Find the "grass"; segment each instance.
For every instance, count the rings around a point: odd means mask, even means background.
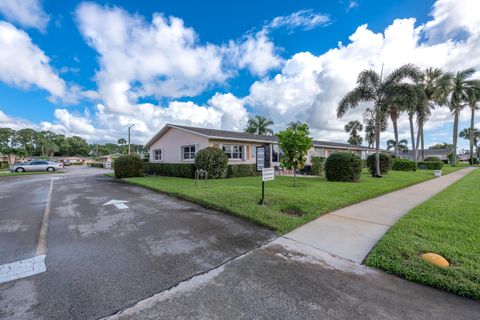
[[[480,170],[476,170],[471,173],[407,214],[382,238],[366,259],[366,264],[400,276],[409,280],[446,290],[464,296],[480,300],[480,187]],[[445,269],[431,265],[423,261],[419,255],[426,252],[433,252],[442,255],[451,263],[450,267]]]
[[[401,172],[393,171],[380,179],[371,177],[368,173],[364,172],[359,182],[355,183],[329,182],[317,177],[297,178],[297,187],[292,187],[292,177],[276,177],[274,181],[265,182],[265,190],[266,206],[258,205],[261,194],[261,177],[253,177],[213,180],[208,180],[208,188],[195,188],[194,180],[169,177],[152,177],[132,178],[124,179],[128,182],[185,199],[214,209],[245,218],[276,231],[281,234],[286,233],[324,214],[349,205],[433,178],[432,171],[419,170],[415,172]],[[447,173],[464,168],[460,166],[454,167],[446,166],[444,172]]]
[[[0,171],[0,177],[9,176],[17,176],[24,175],[43,174],[48,174],[63,173],[58,171],[50,172],[45,171],[35,172],[16,172],[12,173],[9,171]]]

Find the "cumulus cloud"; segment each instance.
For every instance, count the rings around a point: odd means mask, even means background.
[[[64,97],[66,94],[66,84],[57,74],[50,65],[50,60],[40,48],[34,44],[29,36],[23,31],[18,29],[10,23],[0,21],[0,80],[8,84],[23,88],[27,88],[34,86],[48,91],[54,97]]]
[[[0,3],[0,13],[8,20],[12,22],[28,28],[35,28],[43,32],[45,31],[48,23],[50,19],[47,13],[43,9],[41,4],[39,0],[2,0]]]

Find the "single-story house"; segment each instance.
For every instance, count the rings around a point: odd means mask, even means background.
[[[158,133],[154,135],[145,146],[149,150],[151,162],[179,163],[188,163],[194,162],[195,156],[198,151],[204,148],[211,146],[217,147],[223,150],[226,154],[230,164],[254,164],[256,161],[256,147],[263,145],[269,146],[270,152],[271,166],[279,165],[282,152],[278,145],[278,140],[276,136],[262,135],[231,131],[185,126],[170,124],[166,124]],[[314,140],[313,145],[308,154],[307,164],[311,164],[311,156],[328,157],[329,154],[336,152],[352,152],[364,159],[375,150],[373,149],[361,146],[354,146],[349,144]]]
[[[434,156],[440,158],[440,160],[444,161],[448,161],[448,155],[450,152],[450,150],[445,148],[446,149],[425,149],[424,152],[424,156],[425,158]],[[399,157],[413,161],[415,157],[414,154],[414,150],[407,150],[409,151],[399,153]],[[421,160],[422,152],[419,148],[417,156],[417,160]],[[392,155],[395,152],[391,152]]]

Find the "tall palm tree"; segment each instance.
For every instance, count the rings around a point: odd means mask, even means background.
[[[460,71],[458,71],[453,78],[449,101],[448,100],[450,111],[454,114],[453,137],[452,165],[456,164],[457,153],[458,133],[458,127],[459,117],[460,113],[468,103],[469,93],[476,84],[476,80],[468,80],[474,73],[476,69],[471,68]]]
[[[369,108],[367,108],[365,112],[363,114],[363,121],[365,125],[365,140],[368,144],[368,147],[371,148],[374,146],[375,142],[375,114],[373,110]],[[381,125],[381,132],[382,132],[386,131],[388,124],[386,120],[385,118]]]
[[[384,78],[383,71],[379,74],[373,70],[365,70],[360,73],[357,80],[357,86],[343,97],[337,108],[337,117],[340,118],[349,110],[357,107],[360,102],[373,103],[373,107],[375,127],[376,168],[375,177],[381,177],[380,168],[379,152],[380,148],[380,133],[382,124],[388,116],[389,107],[395,104],[395,102],[406,92],[401,89],[404,79],[416,80],[419,76],[419,72],[418,68],[410,64],[406,64],[395,70]]]
[[[349,144],[358,146],[362,144],[363,140],[363,139],[358,133],[358,132],[363,130],[363,126],[359,121],[355,120],[347,123],[344,128],[345,132],[349,133],[350,135],[348,142]]]
[[[470,146],[470,164],[473,164],[473,149],[476,145],[475,140],[475,129],[474,127],[475,111],[480,109],[479,105],[480,99],[480,80],[476,80],[469,89],[467,95],[467,101],[471,111],[471,118],[469,134]]]
[[[248,133],[263,135],[273,135],[274,131],[268,127],[274,125],[274,122],[271,120],[257,114],[254,118],[250,118],[247,123],[247,126],[244,131]]]
[[[389,139],[391,140],[387,140],[387,150],[396,149],[394,150],[399,150],[403,152],[409,151],[408,150],[408,141],[405,139],[400,140],[397,146],[397,142],[395,140]]]
[[[424,125],[431,115],[431,109],[434,109],[435,105],[441,106],[446,105],[448,96],[452,83],[453,74],[445,72],[438,68],[428,68],[422,72],[421,75],[416,82],[423,92],[425,101],[423,99],[417,103],[417,123],[418,129],[416,149],[417,156],[418,154],[419,143],[421,143],[421,158],[424,159]]]

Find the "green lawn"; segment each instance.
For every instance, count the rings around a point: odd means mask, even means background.
[[[428,201],[417,207],[401,219],[381,240],[369,255],[366,261],[367,265],[379,268],[413,281],[443,289],[464,296],[480,300],[480,170],[477,169]],[[428,264],[421,259],[419,255],[426,252],[433,252],[443,255],[452,265],[445,269]]]
[[[359,183],[329,182],[317,177],[298,178],[297,187],[292,187],[292,177],[276,177],[274,181],[266,182],[266,205],[262,207],[258,203],[261,193],[261,177],[253,177],[213,180],[209,180],[207,189],[201,188],[195,189],[194,180],[168,177],[155,177],[129,178],[125,180],[131,183],[143,186],[175,196],[199,203],[205,206],[245,218],[274,230],[281,234],[288,232],[330,211],[427,180],[433,178],[433,171],[420,170],[415,172],[392,172],[382,178],[373,178],[365,171]],[[463,168],[462,166],[453,167],[446,166],[444,172],[451,172]]]
[[[24,175],[41,174],[48,174],[63,173],[58,171],[50,172],[45,171],[37,172],[26,172],[18,173],[16,172],[12,173],[9,171],[0,171],[0,177],[9,176],[17,176]]]

